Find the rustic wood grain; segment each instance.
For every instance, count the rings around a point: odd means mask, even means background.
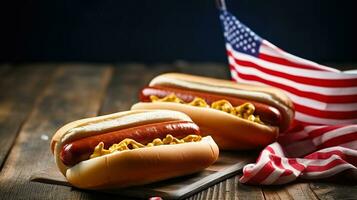
[[[178,71],[184,73],[189,73],[189,74],[205,76],[217,78],[226,79],[230,79],[228,67],[223,64],[211,63],[193,63],[177,62],[179,63],[175,63],[175,65]]]
[[[237,176],[236,176],[234,180],[234,186],[236,187],[234,195],[235,197],[235,199],[243,200],[248,199],[246,200],[253,199],[260,200],[264,199],[264,196],[262,190],[260,186],[252,186],[243,184],[238,181],[241,175]]]
[[[338,183],[318,182],[310,183],[310,187],[317,197],[322,200],[340,199],[353,200],[357,199],[357,183],[347,179],[344,180],[347,182],[342,183]]]
[[[0,162],[6,160],[0,173],[0,199],[83,199],[124,198],[101,193],[78,190],[60,186],[31,182],[27,181],[33,171],[47,165],[55,165],[49,150],[49,141],[55,130],[65,123],[76,119],[115,112],[129,109],[132,103],[136,103],[138,89],[146,85],[152,77],[164,72],[174,71],[229,79],[228,67],[224,65],[209,63],[200,64],[179,62],[172,65],[158,64],[150,67],[139,64],[117,65],[114,71],[108,66],[101,67],[96,65],[68,65],[53,69],[49,67],[23,67],[15,71],[8,65],[0,70]],[[244,185],[238,182],[239,176],[235,176],[217,184],[199,193],[193,195],[188,199],[309,199],[356,199],[357,193],[357,186],[332,183],[294,183],[282,186],[266,187]]]
[[[132,104],[138,102],[138,98],[139,90],[148,84],[151,79],[155,76],[162,73],[172,71],[173,68],[168,65],[152,66],[149,67],[141,64],[132,63],[132,64],[117,65],[114,70],[113,75],[107,90],[103,105],[100,112],[101,115],[130,109]]]
[[[52,135],[59,127],[68,122],[84,117],[95,116],[98,112],[102,97],[110,76],[110,68],[106,67],[96,67],[85,65],[72,66],[62,67],[56,70],[53,78],[37,101],[33,111],[24,124],[6,161],[0,175],[0,188],[1,198],[8,199],[89,199],[92,195],[65,187],[29,182],[29,178],[32,172],[48,165],[54,165],[53,158],[50,153],[49,142]]]
[[[6,68],[6,73],[2,70],[4,73],[0,80],[0,139],[0,170],[14,142],[20,127],[31,111],[36,98],[43,90],[52,75],[52,68],[40,65],[32,66],[34,65],[27,65],[20,68]]]
[[[12,65],[8,64],[1,64],[0,67],[0,77],[5,77],[6,73],[9,72],[12,67]]]
[[[293,183],[282,186],[264,186],[263,189],[265,197],[268,200],[277,200],[282,199],[280,200],[289,199],[299,200],[310,199],[314,200],[318,199],[314,193],[310,188],[308,183]]]

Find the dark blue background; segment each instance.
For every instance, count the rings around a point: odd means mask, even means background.
[[[214,0],[150,0],[130,0],[124,1],[84,0],[80,1],[70,0],[57,1],[53,0],[35,0],[21,1],[2,1],[0,8],[1,13],[0,50],[0,61],[12,62],[35,61],[83,61],[106,62],[122,62],[133,61],[149,63],[156,62],[169,62],[177,60],[226,62],[223,37],[217,11]],[[227,0],[227,6],[240,20],[264,38],[284,49],[299,56],[318,61],[357,61],[356,50],[357,41],[356,36],[357,14],[355,1],[315,1],[311,0],[291,1]]]

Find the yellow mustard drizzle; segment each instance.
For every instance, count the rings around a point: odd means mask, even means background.
[[[261,124],[265,124],[259,119],[261,118],[257,115],[254,115],[255,110],[255,106],[251,103],[248,102],[243,104],[236,107],[233,106],[229,101],[225,100],[220,100],[213,102],[210,106],[204,99],[197,97],[195,97],[191,102],[187,103],[186,103],[181,99],[178,97],[173,93],[172,93],[160,99],[159,97],[152,95],[150,97],[151,101],[154,102],[172,102],[191,105],[192,106],[202,107],[206,107],[216,109],[233,115],[247,120]]]
[[[157,138],[152,141],[153,142],[146,144],[148,145],[144,145],[132,139],[127,138],[121,141],[120,143],[114,144],[108,149],[104,149],[104,144],[105,143],[101,142],[95,147],[94,151],[90,157],[91,158],[99,157],[105,155],[118,151],[128,150],[142,148],[146,147],[150,147],[162,145],[175,144],[180,144],[188,142],[196,142],[201,141],[202,137],[198,135],[189,135],[184,138],[180,139],[176,138],[170,134],[169,134],[163,139]]]

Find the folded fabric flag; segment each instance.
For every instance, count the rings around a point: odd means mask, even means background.
[[[244,167],[241,182],[251,184],[260,184],[264,185],[288,183],[298,178],[307,179],[316,179],[325,178],[344,173],[349,173],[350,177],[357,179],[357,74],[350,74],[303,59],[285,52],[257,35],[234,16],[228,12],[223,1],[220,1],[220,16],[223,26],[231,75],[233,81],[261,85],[268,85],[282,89],[292,100],[296,110],[294,123],[287,133],[279,137],[278,141],[266,147],[261,153],[255,164],[250,164]]]

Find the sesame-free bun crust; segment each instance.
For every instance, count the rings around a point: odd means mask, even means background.
[[[241,98],[249,100],[253,100],[259,102],[275,107],[279,110],[283,118],[283,123],[280,127],[280,132],[285,132],[293,121],[294,114],[294,110],[293,103],[285,93],[280,89],[268,86],[260,86],[240,83],[236,83],[231,81],[225,80],[206,77],[196,76],[187,74],[175,73],[167,73],[158,76],[151,80],[148,86],[164,86],[181,88],[190,90],[194,90],[211,93],[219,94]]]
[[[277,127],[263,125],[249,121],[221,111],[210,108],[197,107],[183,104],[168,102],[163,102],[145,103],[141,102],[133,105],[131,109],[134,110],[163,109],[179,111],[184,113],[191,117],[191,118],[200,128],[202,135],[211,135],[216,143],[217,143],[220,149],[229,150],[254,149],[261,148],[275,141],[279,132]]]
[[[219,152],[218,147],[211,137],[204,137],[200,142],[193,142],[171,145],[166,145],[143,148],[123,151],[110,154],[81,162],[66,171],[66,176],[69,182],[75,186],[80,188],[91,189],[106,189],[126,187],[136,185],[140,185],[175,177],[194,173],[202,170],[212,164],[217,160]]]

